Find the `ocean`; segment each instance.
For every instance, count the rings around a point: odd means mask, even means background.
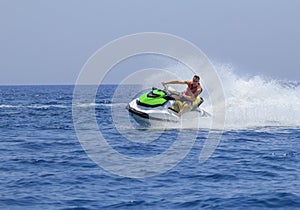
[[[299,94],[299,84],[283,84],[272,81],[266,82],[260,78],[244,81],[237,80],[229,85],[231,90],[236,90],[236,94],[225,90],[227,98],[225,126],[219,143],[211,156],[204,162],[199,162],[199,157],[210,130],[206,128],[200,129],[161,125],[153,127],[143,127],[131,120],[125,107],[132,98],[127,96],[131,86],[121,87],[116,95],[117,85],[101,85],[98,90],[95,103],[79,104],[72,103],[74,86],[0,86],[0,161],[0,209],[7,209],[300,209],[300,169]],[[97,124],[89,126],[92,120],[87,118],[82,122],[88,135],[99,131],[109,146],[109,150],[114,150],[123,157],[130,157],[133,162],[127,166],[121,159],[110,159],[111,152],[93,153],[83,146],[74,123],[74,106],[93,109]],[[165,156],[165,160],[153,162],[151,157],[162,154],[178,141],[182,142],[173,153]],[[253,86],[260,87],[249,94],[244,93]],[[134,177],[131,172],[133,167],[140,177]],[[181,158],[172,162],[171,158],[173,154]],[[140,160],[148,160],[146,169]],[[203,104],[204,108],[210,111],[208,105]],[[84,127],[80,132],[85,132]]]

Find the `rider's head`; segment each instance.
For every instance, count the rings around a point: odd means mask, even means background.
[[[199,83],[200,77],[198,75],[194,75],[193,80],[194,83]]]

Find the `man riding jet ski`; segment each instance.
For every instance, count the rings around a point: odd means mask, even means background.
[[[174,107],[175,111],[177,111],[179,116],[188,111],[191,111],[197,108],[203,101],[203,99],[199,96],[202,91],[202,88],[199,82],[200,78],[198,75],[194,75],[193,80],[191,81],[187,80],[183,81],[176,80],[167,82],[162,82],[163,87],[164,86],[168,84],[185,84],[189,86],[187,88],[182,94],[178,95],[171,95],[176,99],[176,103],[174,105]]]
[[[132,115],[140,119],[144,119],[168,121],[179,121],[182,114],[188,111],[197,111],[201,117],[206,117],[210,115],[207,112],[199,108],[199,106],[204,100],[198,95],[201,93],[202,89],[199,83],[199,78],[196,74],[192,81],[177,81],[161,82],[166,89],[162,90],[156,88],[152,88],[152,91],[143,94],[138,98],[135,99],[128,104],[127,108]],[[165,86],[168,84],[187,84],[188,88],[181,94],[176,92],[173,88]]]

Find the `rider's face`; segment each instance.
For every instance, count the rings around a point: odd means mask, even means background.
[[[198,83],[200,81],[196,78],[193,78],[193,84],[195,87]]]

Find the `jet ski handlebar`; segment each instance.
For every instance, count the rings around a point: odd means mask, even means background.
[[[163,85],[164,89],[164,91],[168,93],[168,94],[175,95],[180,95],[181,93],[177,91],[177,90],[172,87],[165,85]]]

